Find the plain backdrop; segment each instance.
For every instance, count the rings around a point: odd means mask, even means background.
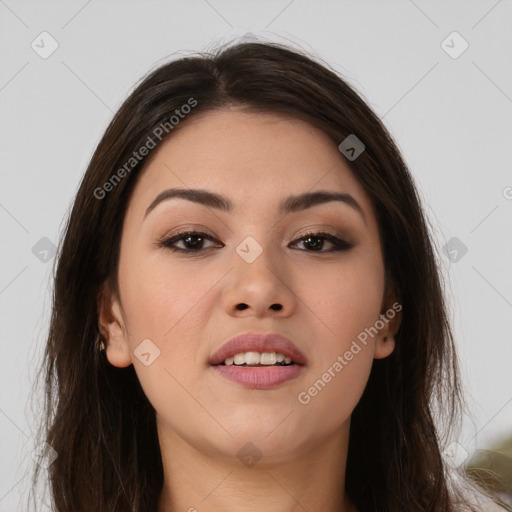
[[[415,178],[432,225],[445,275],[467,398],[473,416],[466,416],[459,443],[469,452],[492,445],[495,440],[512,432],[512,68],[512,5],[511,1],[443,2],[413,0],[391,1],[254,1],[194,0],[185,2],[137,1],[23,2],[0,0],[0,173],[1,264],[0,269],[0,512],[23,510],[20,500],[26,496],[36,426],[29,399],[47,333],[51,294],[52,245],[56,245],[65,216],[94,149],[116,110],[142,75],[155,66],[177,56],[213,48],[249,34],[299,47],[329,63],[360,92],[392,132]]]

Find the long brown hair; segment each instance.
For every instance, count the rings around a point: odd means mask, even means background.
[[[404,307],[394,352],[387,358],[374,361],[367,387],[352,415],[346,474],[346,491],[360,511],[454,512],[464,500],[451,489],[442,455],[441,434],[434,425],[434,412],[442,413],[445,425],[452,425],[460,416],[462,400],[453,342],[436,255],[415,184],[390,134],[362,98],[334,71],[299,51],[271,43],[244,43],[210,54],[200,54],[175,60],[152,71],[137,87],[118,110],[98,145],[80,185],[59,248],[54,277],[53,309],[42,371],[45,379],[45,415],[41,435],[58,455],[49,468],[51,498],[56,512],[155,512],[164,479],[154,412],[141,387],[133,367],[119,368],[112,366],[95,344],[98,335],[97,300],[99,289],[108,280],[116,288],[121,229],[127,204],[137,178],[149,157],[144,157],[126,167],[134,152],[155,138],[155,128],[167,124],[157,146],[199,113],[235,106],[251,111],[286,113],[321,128],[338,145],[352,133],[365,144],[365,151],[356,159],[347,163],[370,197],[375,208],[382,243],[387,287]],[[192,99],[196,104],[173,127],[169,126],[169,117]],[[41,471],[35,466],[34,483]]]

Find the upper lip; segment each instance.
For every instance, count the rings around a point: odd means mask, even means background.
[[[236,336],[225,343],[210,357],[210,364],[214,365],[222,363],[226,358],[231,357],[239,353],[252,352],[273,352],[280,353],[289,358],[295,363],[303,365],[306,364],[306,358],[299,348],[287,338],[277,333],[264,333],[248,332]]]

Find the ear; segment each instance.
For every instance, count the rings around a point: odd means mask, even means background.
[[[104,340],[106,356],[111,365],[118,367],[126,367],[132,364],[131,354],[126,327],[121,305],[118,295],[106,281],[99,291],[97,300],[98,308],[97,312],[98,316],[98,327]]]
[[[379,319],[380,321],[378,325],[384,324],[377,335],[376,334],[374,349],[374,359],[381,359],[389,356],[393,351],[395,347],[395,336],[400,326],[402,319],[402,307],[401,303],[395,300],[395,295],[387,292],[386,295]]]

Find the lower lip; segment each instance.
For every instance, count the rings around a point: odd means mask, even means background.
[[[271,388],[297,377],[303,369],[302,365],[279,366],[265,367],[247,367],[231,365],[217,365],[212,367],[224,377],[243,386],[254,389],[266,389]]]

